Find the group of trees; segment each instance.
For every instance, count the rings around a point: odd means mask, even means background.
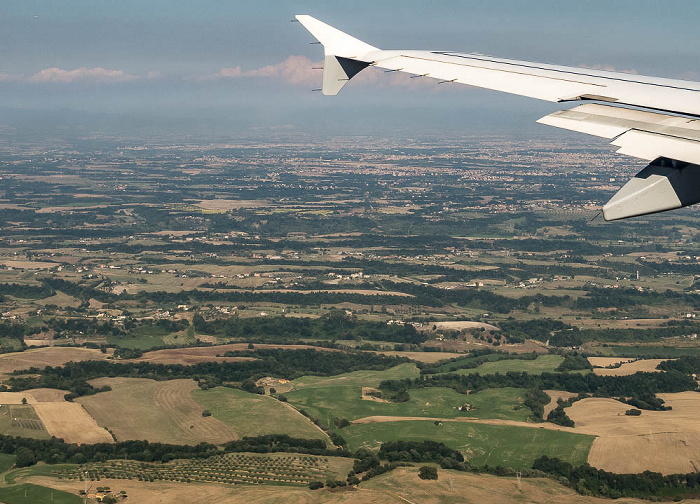
[[[402,325],[360,320],[335,309],[318,319],[286,317],[244,318],[233,317],[208,321],[198,314],[194,316],[193,323],[196,331],[200,333],[216,335],[234,339],[279,342],[297,341],[301,339],[330,340],[358,340],[389,341],[398,343],[419,344],[427,340],[425,333],[418,332],[411,324]]]
[[[380,459],[387,460],[391,462],[413,462],[417,463],[430,462],[434,462],[438,463],[447,458],[451,458],[459,462],[464,462],[464,458],[461,453],[448,447],[444,443],[433,441],[396,441],[383,443],[377,455]]]
[[[379,387],[387,397],[400,391],[428,387],[449,387],[460,393],[475,392],[490,388],[510,387],[541,390],[561,390],[581,394],[587,394],[602,397],[617,397],[652,396],[661,392],[666,393],[697,390],[697,382],[687,375],[674,370],[665,373],[654,373],[640,372],[626,376],[601,376],[591,373],[586,374],[572,373],[552,373],[546,372],[539,375],[534,375],[523,372],[509,372],[502,374],[498,373],[490,375],[470,374],[465,375],[453,374],[446,374],[431,376],[422,376],[416,379],[388,380],[381,382]]]
[[[43,299],[55,295],[55,291],[47,284],[38,285],[10,283],[0,283],[0,301],[4,299],[5,296],[10,296],[27,299]]]
[[[690,375],[696,374],[694,375],[700,374],[700,356],[696,355],[688,355],[672,360],[667,360],[660,363],[656,368],[663,371],[675,371]]]
[[[264,376],[272,375],[290,380],[305,375],[318,375],[327,376],[359,370],[384,370],[409,361],[405,358],[384,356],[372,353],[323,351],[314,349],[261,349],[227,353],[233,356],[255,357],[253,360],[234,362],[202,362],[189,366],[177,364],[158,364],[146,362],[108,363],[101,361],[70,362],[61,367],[47,367],[42,370],[31,368],[27,376],[27,371],[17,372],[7,381],[13,390],[24,390],[32,388],[51,388],[71,391],[70,397],[92,394],[101,391],[89,385],[88,380],[100,377],[137,377],[164,380],[183,378],[196,379],[203,388],[225,384],[257,392],[254,381]]]
[[[220,447],[207,443],[200,443],[196,445],[177,445],[144,441],[126,441],[114,443],[82,444],[67,444],[60,438],[38,439],[0,435],[0,452],[16,456],[16,466],[25,467],[40,462],[52,464],[61,463],[69,463],[82,464],[90,462],[101,462],[112,459],[127,459],[148,462],[166,462],[177,459],[207,458],[224,453],[249,452],[260,453],[290,452],[314,455],[352,457],[351,453],[341,449],[329,450],[323,440],[295,438],[287,435],[275,434],[255,437],[245,437],[236,441],[231,441]]]
[[[575,352],[571,352],[564,355],[564,360],[556,369],[556,371],[561,372],[566,372],[580,370],[585,370],[592,369],[592,366],[586,356]]]
[[[653,496],[666,497],[680,497],[684,494],[697,494],[700,487],[700,473],[665,475],[649,471],[638,474],[617,474],[594,468],[587,464],[579,466],[574,466],[557,458],[543,456],[534,461],[533,469],[558,477],[566,481],[579,493],[611,498],[630,497],[639,497],[648,498]]]

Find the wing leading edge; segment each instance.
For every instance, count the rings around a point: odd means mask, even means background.
[[[553,102],[596,101],[606,104],[588,104],[540,118],[540,123],[611,139],[620,153],[651,161],[650,165],[631,180],[602,208],[605,220],[614,220],[674,209],[700,202],[700,83],[612,72],[543,64],[444,51],[380,50],[310,16],[298,15],[297,19],[324,46],[325,60],[322,92],[327,95],[336,95],[348,81],[367,66],[374,66],[389,71],[405,72],[417,76],[436,79],[443,83],[460,83]]]

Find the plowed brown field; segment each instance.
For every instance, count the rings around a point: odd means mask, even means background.
[[[47,366],[59,366],[68,362],[73,361],[77,362],[88,360],[105,360],[109,354],[103,354],[100,350],[74,347],[43,347],[45,348],[29,349],[22,352],[17,352],[0,355],[0,374],[8,374],[18,370],[24,370],[33,367],[41,369]]]

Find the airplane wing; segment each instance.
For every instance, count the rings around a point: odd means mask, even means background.
[[[560,111],[540,119],[540,123],[610,139],[620,153],[650,161],[649,165],[626,184],[602,209],[605,220],[614,220],[680,208],[700,202],[700,83],[620,73],[496,58],[487,56],[446,51],[380,50],[310,16],[299,15],[295,18],[323,45],[325,55],[322,93],[326,95],[335,95],[358,73],[369,66],[375,66],[389,72],[404,72],[416,77],[437,79],[439,84],[457,83],[470,85],[553,102],[585,102],[571,110]]]

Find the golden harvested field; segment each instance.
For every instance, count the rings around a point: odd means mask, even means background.
[[[576,397],[578,394],[565,391],[549,390],[545,390],[544,392],[549,395],[551,399],[550,403],[544,406],[544,413],[543,415],[546,420],[548,414],[557,407],[557,401],[560,397],[561,399],[566,400],[572,397]]]
[[[606,357],[588,357],[589,363],[593,366],[605,367],[617,364],[618,363],[623,363],[628,362],[635,359],[632,358]]]
[[[640,328],[645,329],[662,327],[668,324],[669,320],[661,318],[637,319],[605,319],[605,327],[611,329],[636,329]],[[593,318],[594,319],[580,318],[581,319],[567,320],[568,323],[573,324],[585,329],[594,329],[599,328],[600,320]]]
[[[31,389],[20,392],[0,392],[0,404],[21,404],[23,398],[26,398],[28,404],[34,404],[46,402],[64,402],[64,395],[68,392],[54,389]]]
[[[618,368],[607,369],[597,368],[593,370],[594,373],[601,376],[624,376],[633,374],[637,372],[659,372],[656,368],[660,363],[669,359],[643,359],[632,362],[627,362],[623,364]]]
[[[220,199],[213,199],[209,200],[202,200],[196,205],[204,210],[213,211],[228,211],[241,208],[249,208],[266,207],[271,206],[269,201],[265,200],[242,200]]]
[[[441,322],[436,322],[437,329],[450,330],[457,330],[470,329],[483,328],[487,330],[493,330],[497,332],[498,328],[490,324],[480,322],[468,321],[445,321]]]
[[[405,351],[375,351],[374,353],[387,355],[388,356],[392,356],[405,357],[415,361],[430,363],[434,363],[443,360],[464,356],[464,353],[448,352],[427,352]]]
[[[98,424],[111,430],[119,441],[145,439],[155,442],[182,444],[196,444],[200,442],[219,444],[239,438],[234,430],[214,417],[202,417],[203,408],[192,399],[191,391],[197,388],[196,381],[184,379],[158,382],[153,380],[137,378],[100,378],[89,382],[95,386],[109,385],[113,390],[89,396],[80,397],[76,401],[83,405],[96,420]]]
[[[68,443],[88,444],[113,442],[112,436],[103,428],[99,426],[93,417],[78,403],[64,402],[42,402],[34,405],[34,410],[46,428],[50,435],[63,439]]]
[[[23,398],[26,398],[28,404],[32,406],[34,411],[46,429],[49,435],[64,439],[67,443],[96,443],[101,442],[112,443],[113,439],[107,431],[98,425],[94,418],[79,404],[65,401],[64,397],[66,391],[51,389],[33,389],[20,392],[0,392],[0,404],[9,405],[21,404]]]
[[[253,357],[222,357],[225,352],[230,351],[243,351],[248,350],[248,343],[235,343],[222,345],[206,347],[181,348],[158,350],[144,353],[142,357],[135,359],[124,360],[123,362],[147,362],[163,364],[176,364],[191,365],[200,362],[212,361],[217,362],[231,362],[255,360]],[[289,345],[255,344],[255,349],[307,349],[312,348],[321,351],[339,351],[334,349],[328,349],[306,345]]]
[[[100,485],[109,486],[115,491],[125,490],[129,496],[129,501],[145,504],[164,504],[173,502],[173,495],[177,496],[177,502],[186,502],[190,504],[277,504],[282,502],[300,504],[439,504],[512,504],[535,503],[562,504],[606,504],[611,500],[578,495],[572,490],[549,479],[521,479],[520,490],[516,478],[503,478],[487,475],[478,475],[440,469],[438,481],[426,481],[418,478],[418,467],[410,468],[400,468],[361,484],[357,489],[332,490],[325,489],[312,491],[307,488],[265,485],[238,485],[234,486],[204,483],[165,483],[161,482],[145,483],[134,480],[101,480]],[[41,475],[17,480],[37,484],[74,493],[81,489],[81,482],[62,480]],[[649,501],[634,499],[618,499],[615,503],[626,504],[641,504]],[[684,500],[684,502],[698,504],[698,500]]]
[[[103,354],[100,350],[74,347],[44,347],[46,348],[29,349],[22,352],[11,353],[0,355],[0,374],[8,374],[18,370],[28,369],[32,367],[36,367],[42,369],[47,366],[59,366],[71,361],[101,360],[105,360],[110,354]]]
[[[226,350],[221,350],[220,347],[201,347],[197,348],[167,349],[148,352],[141,357],[136,359],[127,360],[124,362],[147,362],[161,364],[173,364],[192,365],[201,362],[233,362],[250,361],[255,359],[251,357],[230,357],[216,356],[223,354]]]
[[[475,338],[471,336],[467,336],[465,340],[458,339],[454,340],[450,339],[446,339],[442,341],[431,340],[428,344],[432,347],[442,348],[443,355],[448,352],[468,352],[477,349],[493,349],[492,345]],[[498,347],[499,351],[518,354],[525,353],[532,353],[545,354],[550,352],[543,343],[532,340],[527,340],[523,343],[513,344],[502,344]]]
[[[575,423],[574,431],[598,436],[592,446],[588,461],[592,466],[619,473],[637,473],[650,470],[666,474],[696,472],[700,471],[700,395],[696,392],[685,392],[674,394],[657,394],[673,409],[669,411],[643,411],[640,417],[625,416],[625,411],[631,407],[612,399],[591,398],[576,402],[565,411]]]

